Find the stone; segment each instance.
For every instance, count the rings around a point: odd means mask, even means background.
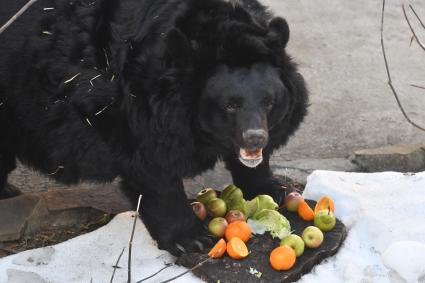
[[[425,144],[400,144],[396,145],[382,147],[371,149],[367,149],[355,151],[350,160],[359,166],[363,171],[370,172],[396,171],[399,172],[417,172],[425,170]]]
[[[3,200],[0,201],[0,241],[11,241],[20,239],[25,231],[28,222],[37,206],[40,201],[40,197],[33,195],[22,195],[17,197]]]

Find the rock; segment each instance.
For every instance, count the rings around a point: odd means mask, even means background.
[[[367,149],[355,151],[349,159],[363,169],[363,171],[370,172],[396,171],[399,172],[417,172],[425,170],[425,144],[398,144],[400,145],[395,145],[371,149]]]
[[[297,280],[304,274],[309,272],[316,265],[326,258],[336,253],[346,237],[347,233],[346,228],[343,223],[337,219],[337,223],[334,229],[330,232],[326,232],[323,244],[318,249],[310,249],[306,248],[303,255],[298,258],[294,267],[287,271],[276,271],[270,266],[269,259],[271,251],[279,245],[280,239],[274,239],[267,233],[263,235],[257,235],[251,238],[247,243],[250,253],[248,257],[242,260],[234,260],[226,255],[219,259],[209,261],[193,271],[193,273],[205,281],[214,283],[219,282],[242,282],[246,283],[271,282],[281,283],[286,282],[293,282]],[[281,211],[291,224],[291,228],[295,234],[300,235],[306,226],[312,225],[312,222],[307,222],[300,219],[296,213],[292,213],[285,210]],[[178,257],[177,264],[190,268],[206,258],[205,253],[189,253]],[[260,278],[250,272],[254,269],[262,273]],[[314,207],[315,203],[314,201],[307,200],[310,206]]]
[[[38,205],[40,201],[40,197],[33,195],[22,195],[17,197],[3,200],[0,201],[0,241],[11,241],[20,239],[25,231],[28,221],[32,216],[33,212],[36,210]]]
[[[8,279],[7,283],[48,283],[41,276],[33,272],[27,272],[19,270],[13,269],[8,269],[7,271]]]

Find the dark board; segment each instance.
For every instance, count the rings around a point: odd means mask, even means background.
[[[247,243],[248,248],[251,252],[249,256],[242,260],[234,260],[226,255],[220,259],[211,260],[207,262],[199,268],[192,271],[195,275],[207,282],[221,283],[226,282],[230,283],[243,282],[243,283],[256,282],[272,283],[273,282],[292,282],[297,280],[304,274],[310,272],[313,267],[328,257],[332,256],[336,253],[343,242],[347,234],[346,228],[342,222],[337,219],[336,227],[331,231],[325,233],[325,238],[323,243],[318,249],[310,249],[306,248],[303,254],[297,258],[296,264],[289,271],[276,271],[270,267],[269,256],[272,250],[279,246],[279,239],[273,239],[267,232],[266,234],[252,237]],[[305,227],[313,225],[313,221],[309,222],[304,221],[295,213],[282,210],[282,214],[290,221],[291,227],[295,234],[300,235]],[[177,264],[190,268],[206,258],[206,254],[194,253],[182,255],[177,261]],[[251,266],[262,273],[262,277],[258,278],[249,272]],[[315,201],[307,200],[310,206],[314,207]]]

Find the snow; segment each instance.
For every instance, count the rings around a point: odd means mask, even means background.
[[[95,231],[72,239],[54,246],[30,250],[14,255],[0,259],[0,282],[17,283],[80,283],[87,282],[100,283],[110,282],[113,268],[123,248],[125,249],[118,266],[113,282],[123,283],[127,281],[128,244],[134,219],[134,212],[127,212],[118,215],[107,225]],[[146,277],[164,267],[164,263],[174,262],[175,258],[166,252],[158,249],[142,222],[137,219],[132,251],[132,278],[134,282]],[[170,278],[186,270],[184,267],[172,266],[153,278],[143,282],[159,282]],[[203,282],[190,273],[172,282]]]
[[[335,202],[335,214],[348,228],[348,236],[337,255],[327,260],[314,268],[312,272],[302,277],[300,282],[304,283],[309,282],[375,282],[379,283],[392,282],[425,282],[425,253],[423,249],[425,242],[425,172],[413,174],[406,174],[393,172],[375,173],[349,173],[325,171],[315,171],[308,177],[307,184],[304,194],[305,198],[317,200],[324,195],[330,196]]]
[[[324,282],[328,283],[353,282],[393,283],[412,282],[425,283],[425,172],[414,174],[407,174],[391,172],[377,173],[351,173],[327,171],[315,171],[309,177],[304,194],[305,198],[317,200],[325,194],[334,199],[336,208],[335,214],[349,228],[347,238],[337,254],[323,262],[301,278],[299,282],[303,283]],[[113,281],[119,283],[127,282],[127,248],[133,222],[132,213],[128,212],[116,216],[109,224],[95,231],[54,246],[27,251],[0,259],[0,282],[17,283],[54,283],[109,282],[116,261],[122,249],[126,247]],[[132,265],[133,283],[161,269],[164,264],[176,260],[170,254],[157,248],[142,222],[138,219],[133,244],[133,261]],[[158,282],[172,277],[186,269],[184,267],[172,266],[153,278],[144,282]],[[188,274],[173,282],[202,282],[192,274]]]

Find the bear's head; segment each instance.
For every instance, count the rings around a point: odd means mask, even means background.
[[[263,152],[268,156],[272,150],[285,143],[298,126],[305,114],[307,97],[303,79],[298,73],[295,66],[284,51],[289,38],[289,27],[284,19],[277,17],[273,19],[259,7],[248,8],[233,2],[211,1],[217,5],[208,6],[204,3],[177,21],[176,29],[171,30],[168,35],[168,46],[172,48],[173,57],[181,66],[185,66],[194,73],[193,84],[199,84],[201,90],[198,97],[197,114],[198,125],[201,132],[210,142],[218,147],[222,155],[237,157],[246,167],[257,167],[263,161]]]

